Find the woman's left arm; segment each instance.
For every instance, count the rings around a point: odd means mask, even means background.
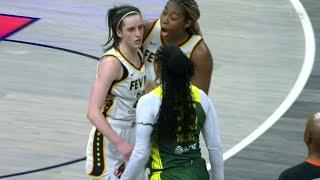
[[[144,172],[145,166],[149,158],[151,149],[151,137],[153,129],[154,119],[155,121],[154,110],[154,106],[150,104],[155,103],[150,101],[152,101],[154,97],[150,97],[146,95],[141,97],[137,105],[136,112],[137,129],[136,130],[136,142],[132,153],[126,168],[124,172],[121,177],[121,180],[130,180],[135,179]]]
[[[206,109],[206,120],[202,130],[202,132],[208,151],[209,155],[209,159],[211,166],[210,175],[211,173],[211,179],[218,180],[223,180],[224,178],[223,152],[221,139],[219,131],[218,118],[214,107],[212,103],[209,98],[207,98]]]

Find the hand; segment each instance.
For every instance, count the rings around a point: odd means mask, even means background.
[[[125,156],[125,158],[129,159],[131,154],[133,150],[133,146],[130,144],[129,144],[124,141],[120,142],[118,145],[117,143],[117,148],[120,153]]]

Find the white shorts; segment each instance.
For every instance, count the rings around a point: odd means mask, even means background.
[[[94,127],[93,127],[90,134],[87,146],[86,153],[86,172],[92,179],[109,180],[117,180],[119,176],[123,173],[127,161],[123,155],[117,150],[117,146],[104,136]],[[134,145],[135,141],[135,131],[136,129],[132,121],[108,120],[113,130],[117,133],[128,143]],[[141,177],[138,179],[141,180]]]

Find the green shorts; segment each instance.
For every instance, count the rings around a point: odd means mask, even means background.
[[[172,168],[162,171],[160,171],[152,172],[149,177],[150,180],[209,180],[209,176],[208,172],[206,168],[206,164],[204,159],[200,159],[198,160],[192,161],[192,163],[182,164],[181,166]]]

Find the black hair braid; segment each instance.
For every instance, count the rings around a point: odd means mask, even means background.
[[[171,45],[164,45],[159,48],[156,54],[155,64],[157,63],[161,71],[162,93],[162,102],[158,116],[159,119],[158,124],[159,132],[168,132],[159,136],[161,137],[170,139],[175,138],[179,141],[190,140],[194,132],[192,128],[195,123],[195,110],[194,103],[190,86],[191,79],[194,74],[194,66],[192,62],[178,47]]]

